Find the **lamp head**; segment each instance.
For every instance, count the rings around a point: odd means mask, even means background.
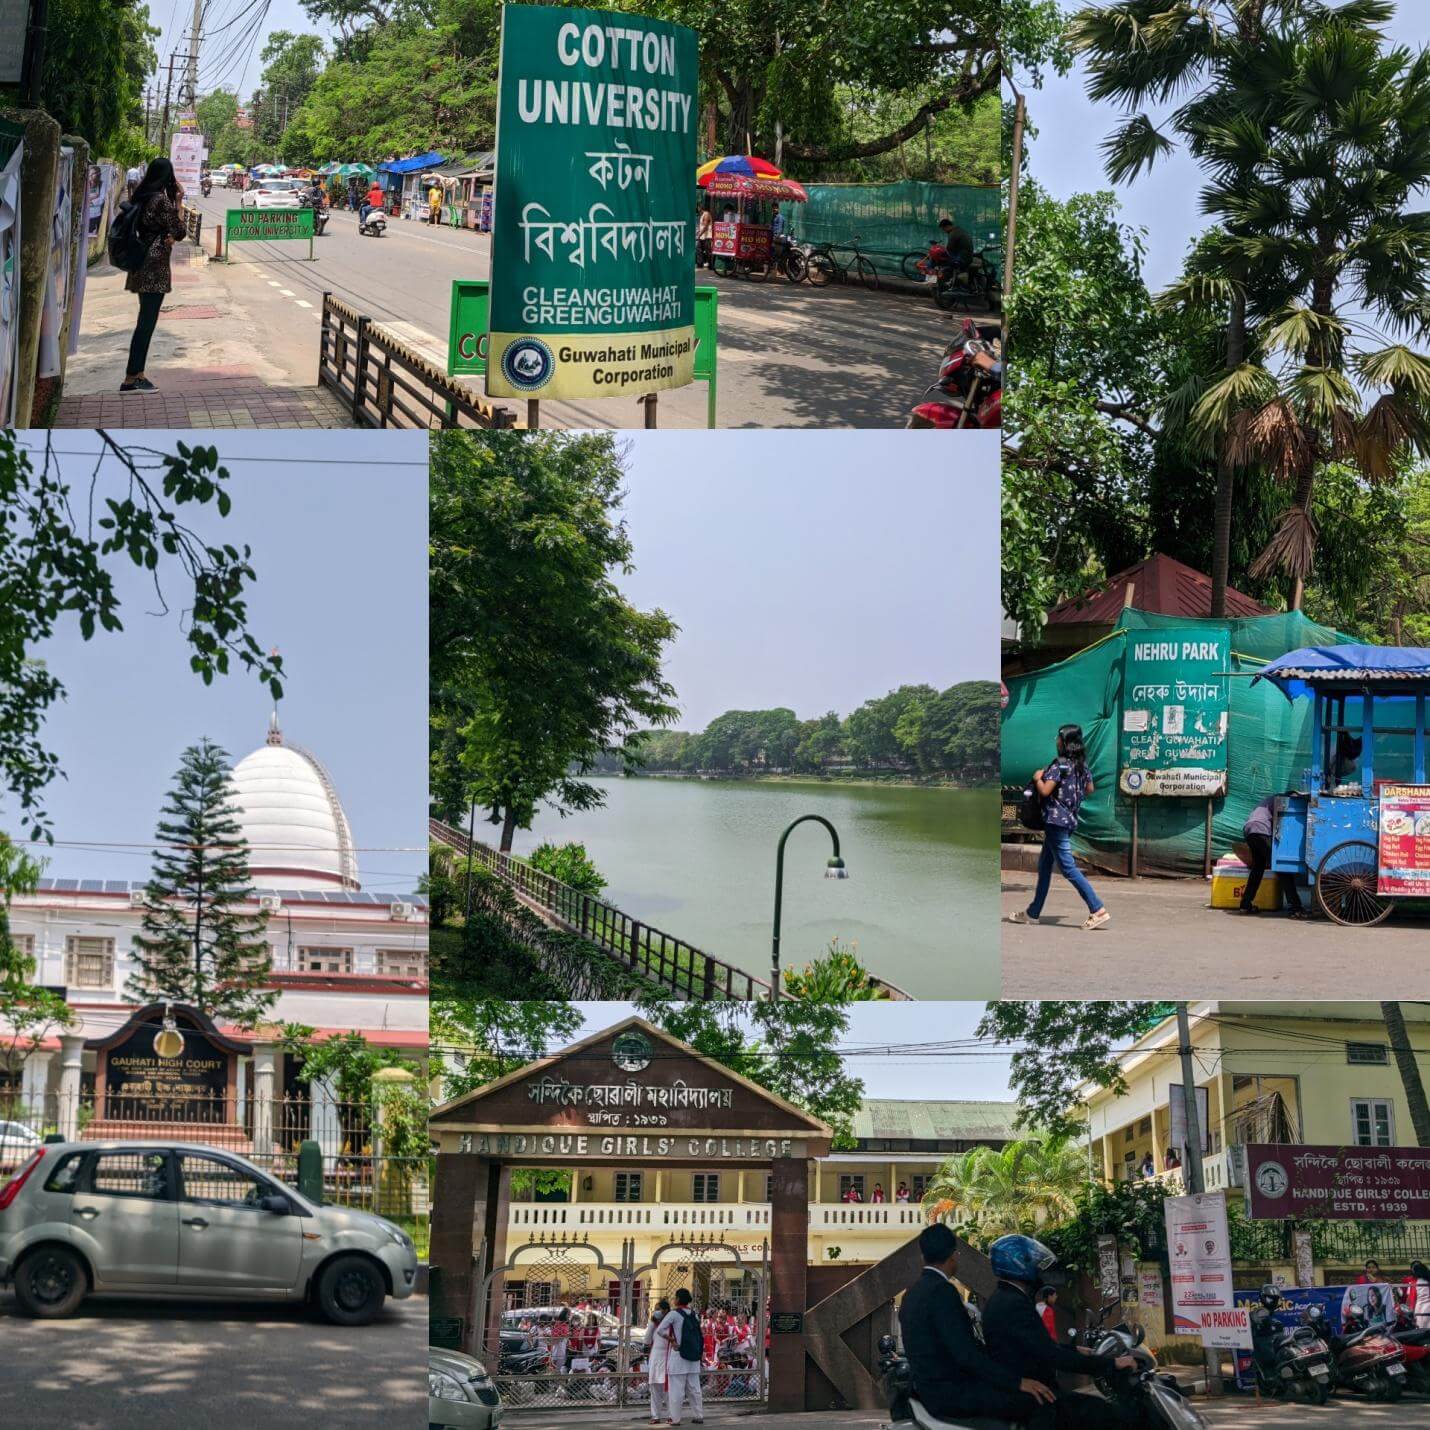
[[[166,1002],[162,1024],[160,1030],[153,1038],[153,1048],[157,1057],[167,1060],[177,1059],[183,1052],[185,1045],[185,1039],[179,1030],[170,1004]]]
[[[826,867],[825,877],[831,879],[847,879],[849,875],[843,859],[836,855],[829,858]]]

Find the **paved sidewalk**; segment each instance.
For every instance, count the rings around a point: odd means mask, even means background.
[[[68,361],[64,390],[54,420],[54,427],[232,428],[351,427],[350,413],[330,392],[314,383],[298,384],[271,354],[277,337],[251,313],[241,285],[228,270],[185,241],[173,249],[173,288],[161,311],[146,370],[159,392],[120,394],[136,309],[136,297],[124,290],[124,274],[103,261],[88,272],[79,349]]]

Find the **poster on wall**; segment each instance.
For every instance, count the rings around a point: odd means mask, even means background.
[[[20,173],[24,150],[22,143],[17,143],[0,171],[0,424],[9,427],[28,425],[17,420],[16,408],[18,375],[20,244]]]
[[[1139,1302],[1142,1307],[1149,1310],[1160,1310],[1163,1306],[1163,1289],[1161,1268],[1156,1266],[1144,1266],[1139,1268],[1138,1279],[1138,1292]]]
[[[1386,785],[1380,789],[1379,859],[1377,893],[1384,895],[1430,897],[1430,785]]]
[[[1205,625],[1130,632],[1127,636],[1119,740],[1119,787],[1126,796],[1202,797],[1226,793],[1228,728],[1230,639],[1228,627]]]
[[[74,181],[74,149],[62,145],[58,169],[54,207],[51,217],[51,239],[42,312],[36,376],[42,378],[58,376],[62,367],[61,344],[65,316],[70,296],[73,267],[70,245],[72,240],[72,188]]]
[[[20,84],[22,79],[23,62],[27,36],[30,0],[0,0],[0,84]]]
[[[635,397],[692,383],[694,366],[694,231],[698,64],[697,35],[689,28],[632,14],[536,5],[504,5],[502,12],[491,285],[491,330],[486,392],[496,397]]]
[[[179,131],[172,136],[170,158],[174,168],[176,178],[186,193],[197,193],[199,187],[203,145],[203,137],[200,133]]]
[[[1224,1192],[1168,1197],[1164,1204],[1170,1263],[1170,1279],[1174,1333],[1199,1336],[1206,1346],[1219,1347],[1250,1345],[1249,1313],[1233,1304],[1233,1278]]]

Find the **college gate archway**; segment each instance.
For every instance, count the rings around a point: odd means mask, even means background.
[[[500,1330],[512,1273],[563,1246],[562,1265],[611,1266],[599,1249],[575,1252],[595,1235],[620,1236],[623,1249],[616,1277],[615,1396],[630,1394],[635,1379],[618,1368],[628,1354],[619,1326],[633,1331],[641,1296],[648,1295],[656,1272],[678,1266],[708,1287],[722,1270],[739,1271],[742,1295],[753,1283],[760,1293],[757,1314],[769,1316],[768,1381],[758,1351],[765,1334],[759,1326],[753,1374],[731,1377],[728,1398],[767,1398],[772,1410],[801,1411],[805,1403],[809,1163],[830,1151],[831,1131],[826,1125],[636,1017],[434,1110],[429,1125],[439,1147],[432,1241],[433,1321],[472,1352],[500,1360]],[[530,1167],[640,1171],[710,1168],[767,1176],[769,1216],[757,1272],[751,1252],[733,1245],[716,1224],[692,1230],[658,1200],[633,1203],[599,1224],[584,1218],[579,1203],[563,1207],[565,1240],[512,1236],[512,1171]]]

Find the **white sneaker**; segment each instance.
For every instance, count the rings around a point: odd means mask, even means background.
[[[1039,917],[1030,915],[1026,910],[1018,910],[1006,916],[1006,921],[1014,924],[1027,925],[1034,925],[1039,923]]]

